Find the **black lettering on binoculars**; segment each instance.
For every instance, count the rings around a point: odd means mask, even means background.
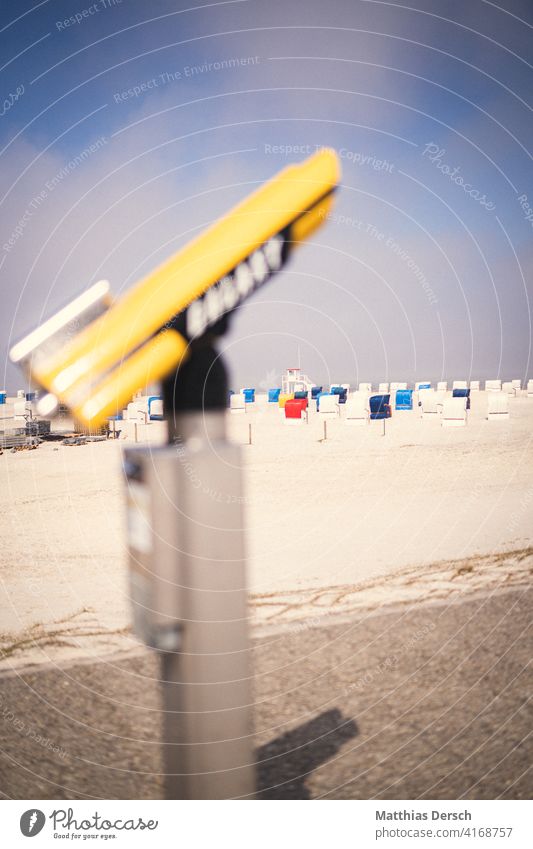
[[[281,268],[287,258],[288,250],[287,231],[283,231],[271,238],[240,263],[228,274],[216,282],[202,295],[187,306],[187,308],[174,317],[168,326],[178,331],[190,341],[200,338],[207,330],[216,330],[215,325],[225,316],[236,308],[250,295],[260,287],[276,272]],[[224,333],[225,327],[219,329]]]

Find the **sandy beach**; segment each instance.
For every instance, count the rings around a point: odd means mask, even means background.
[[[533,399],[525,396],[510,399],[510,419],[496,423],[486,421],[486,392],[474,393],[466,428],[442,428],[439,421],[420,420],[417,410],[394,413],[384,429],[380,420],[363,427],[348,427],[343,420],[328,420],[326,441],[318,415],[311,412],[308,425],[286,427],[275,405],[259,407],[243,416],[228,415],[228,437],[241,445],[245,481],[250,612],[255,633],[350,612],[356,607],[378,608],[430,599],[445,599],[490,587],[508,587],[528,581],[532,562],[533,449],[532,445]],[[122,454],[126,441],[118,440],[76,446],[42,443],[37,451],[2,454],[1,525],[3,668],[83,656],[96,657],[138,645],[129,630],[130,614],[128,595]],[[252,445],[247,444],[252,424]]]

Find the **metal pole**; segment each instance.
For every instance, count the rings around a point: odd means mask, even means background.
[[[180,438],[179,487],[177,510],[183,536],[174,555],[179,571],[180,614],[182,621],[180,650],[162,653],[163,698],[165,714],[164,754],[166,799],[225,799],[252,795],[255,791],[253,758],[252,709],[248,631],[240,450],[225,441],[225,414],[221,412],[181,414],[175,424]]]
[[[248,428],[249,433],[248,434],[248,444],[251,445],[252,445],[252,427],[251,423],[249,423]]]
[[[160,653],[164,728],[162,741],[166,799],[223,799],[254,796],[255,790],[250,659],[245,562],[241,448],[225,440],[225,372],[215,351],[205,348],[195,351],[185,366],[163,386],[169,445],[130,447],[125,453],[128,505],[128,530],[130,554],[130,586],[135,634]]]

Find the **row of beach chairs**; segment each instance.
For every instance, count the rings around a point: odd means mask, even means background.
[[[389,418],[393,408],[401,415],[403,411],[417,410],[422,419],[440,420],[443,427],[460,427],[466,425],[468,411],[470,407],[470,388],[457,387],[452,390],[451,396],[446,392],[421,385],[416,396],[418,402],[413,401],[414,390],[397,389],[392,404],[390,393],[370,394],[365,388],[347,395],[338,392],[320,393],[310,401],[305,392],[285,396],[278,392],[277,406],[286,423],[295,423],[308,418],[309,405],[313,404],[320,419],[337,418],[341,417],[341,407],[343,411],[342,419],[349,425],[365,424],[372,420]],[[487,395],[487,420],[492,421],[501,421],[509,418],[509,394],[502,391],[490,391]],[[230,396],[230,410],[234,413],[245,413],[248,404],[242,392]]]
[[[510,396],[514,396],[522,391],[522,383],[520,379],[503,382],[499,379],[485,381],[484,388],[486,392],[505,392]],[[305,395],[314,400],[320,395],[339,394],[342,404],[351,391],[351,386],[347,383],[331,384],[327,390],[320,386],[315,386],[307,393],[297,393]],[[408,391],[407,382],[379,382],[377,390],[378,394],[389,394],[394,398],[398,390]],[[448,381],[438,381],[433,388],[431,381],[417,381],[414,387],[415,392],[435,388],[437,392],[446,393],[450,389]],[[481,391],[481,382],[477,380],[454,380],[451,385],[451,391],[468,389],[472,392]],[[255,388],[242,388],[239,393],[230,393],[242,395],[245,404],[256,402]],[[283,395],[281,388],[268,389],[267,397],[269,403],[277,403]],[[370,394],[374,391],[372,383],[366,382],[359,382],[357,391]],[[528,396],[533,397],[533,379],[529,379],[526,389]]]

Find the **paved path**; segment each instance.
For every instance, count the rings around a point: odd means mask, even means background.
[[[453,603],[434,603],[377,613],[360,610],[324,625],[312,618],[264,633],[254,644],[256,741],[258,745],[260,794],[263,798],[525,798],[531,796],[531,747],[528,742],[532,719],[526,704],[531,681],[526,668],[531,654],[527,594],[523,586],[492,594],[478,593]],[[160,724],[156,659],[146,651],[138,650],[102,661],[42,666],[33,672],[4,674],[0,679],[0,784],[6,796],[17,798],[156,798],[161,796]]]

